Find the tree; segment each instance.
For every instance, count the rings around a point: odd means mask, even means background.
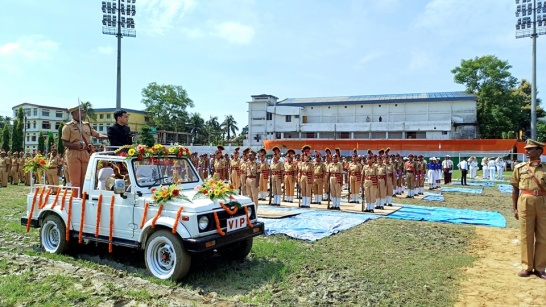
[[[48,151],[51,151],[52,147],[55,142],[55,138],[52,132],[48,132],[47,141],[47,147]]]
[[[207,139],[206,139],[208,144],[224,145],[223,144],[223,139],[221,136],[223,131],[219,122],[218,121],[218,117],[216,116],[210,116],[210,119],[206,121],[205,126],[205,132]]]
[[[188,122],[189,116],[186,110],[189,107],[193,107],[194,105],[193,101],[189,98],[187,92],[182,86],[170,85],[159,85],[153,81],[147,87],[142,90],[142,103],[146,106],[146,110],[152,117],[154,123],[158,129],[176,131],[187,131],[186,123]]]
[[[190,132],[192,135],[192,143],[195,144],[201,144],[203,143],[205,139],[204,138],[205,122],[203,118],[201,117],[199,113],[192,113],[188,121],[188,128],[191,129]]]
[[[84,120],[89,121],[95,122],[96,120],[96,113],[92,106],[91,102],[87,101],[88,102],[82,102],[81,105],[81,109],[86,112],[86,116]]]
[[[152,128],[148,126],[143,126],[140,133],[138,142],[139,144],[143,144],[150,147],[154,145],[155,141],[155,139],[151,132]]]
[[[511,103],[520,106],[521,110],[518,114],[513,114],[513,119],[517,125],[515,131],[520,132],[518,131],[523,131],[525,136],[529,137],[531,133],[524,133],[526,132],[530,132],[531,118],[531,96],[532,88],[531,83],[524,79],[522,79],[517,88],[512,89],[512,99]],[[541,100],[537,97],[537,106],[536,110],[537,118],[544,117],[546,113],[543,108],[539,107]]]
[[[1,148],[6,151],[9,151],[10,149],[10,135],[9,126],[10,125],[6,124],[3,126],[2,137],[2,144]]]
[[[25,138],[24,131],[24,116],[23,109],[21,106],[17,111],[17,116],[14,122],[12,129],[12,138],[11,142],[12,146],[11,147],[12,151],[18,151],[16,152],[24,151],[23,144],[24,136]]]
[[[223,129],[227,134],[227,140],[229,141],[231,138],[231,134],[236,135],[236,132],[240,129],[237,127],[237,123],[235,120],[232,115],[226,115],[224,120],[221,125]]]
[[[518,114],[522,111],[520,105],[512,103],[511,95],[512,89],[517,84],[517,79],[510,74],[509,70],[511,67],[507,61],[503,61],[492,55],[487,55],[468,60],[462,60],[460,66],[455,68],[451,71],[454,75],[455,82],[466,85],[467,92],[472,93],[477,96],[477,119],[479,124],[480,134],[482,138],[500,138],[503,132],[516,130],[517,124],[513,118],[514,114]]]
[[[45,141],[44,136],[42,131],[40,131],[38,138],[38,148],[37,148],[39,152],[44,153],[45,151]]]
[[[64,123],[61,123],[59,126],[57,138],[57,149],[59,154],[64,153],[64,146],[62,140],[62,130],[64,126]]]

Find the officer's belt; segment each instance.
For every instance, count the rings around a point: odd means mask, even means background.
[[[521,192],[521,194],[527,195],[542,196],[546,196],[546,191],[534,190],[520,190]]]

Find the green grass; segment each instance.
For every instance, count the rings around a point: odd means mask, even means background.
[[[463,267],[472,266],[474,259],[467,251],[471,239],[475,234],[475,227],[467,226],[386,219],[377,219],[313,243],[296,240],[280,235],[256,238],[250,255],[244,262],[228,262],[217,256],[201,259],[195,259],[189,276],[180,283],[160,281],[150,276],[143,277],[151,282],[172,288],[184,288],[197,291],[218,293],[220,298],[258,305],[286,306],[291,305],[313,306],[320,305],[452,306],[457,300],[457,286],[461,279]],[[14,276],[0,276],[0,293],[10,293],[1,296],[0,305],[99,305],[105,302],[105,297],[92,294],[90,285],[73,286],[79,282],[75,277],[50,275],[37,282],[29,272]],[[31,247],[38,244],[38,229],[26,234],[19,220],[25,209],[24,195],[29,189],[21,187],[11,187],[7,189],[0,189],[0,199],[11,199],[0,204],[0,232],[5,236],[20,236],[26,254],[60,261],[110,274],[117,274],[117,269],[64,255],[51,255],[36,251]],[[486,188],[484,195],[459,195],[455,193],[445,193],[446,203],[420,202],[397,198],[394,202],[438,206],[493,210],[501,212],[509,222],[507,227],[516,227],[510,209],[510,196],[499,192],[495,188]],[[100,290],[106,292],[110,302],[123,302],[129,298],[144,304],[154,305],[158,296],[150,290],[139,288],[121,290],[113,284],[105,284]],[[0,273],[7,271],[8,262],[0,257]],[[0,250],[10,250],[10,246],[0,246]]]

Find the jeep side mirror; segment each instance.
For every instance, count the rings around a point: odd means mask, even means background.
[[[114,187],[113,189],[115,194],[124,194],[126,189],[125,182],[123,179],[115,179],[114,183]]]

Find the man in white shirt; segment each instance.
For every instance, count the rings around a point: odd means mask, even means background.
[[[447,184],[451,183],[452,172],[453,168],[453,162],[450,158],[450,155],[446,155],[444,161],[442,161],[442,169],[444,176],[444,184]]]
[[[488,162],[489,172],[489,180],[495,180],[497,179],[495,175],[496,173],[496,166],[495,159],[493,158],[489,158]]]
[[[458,163],[458,167],[461,171],[461,185],[463,186],[468,186],[467,181],[468,167],[468,163],[463,157],[462,160]]]

